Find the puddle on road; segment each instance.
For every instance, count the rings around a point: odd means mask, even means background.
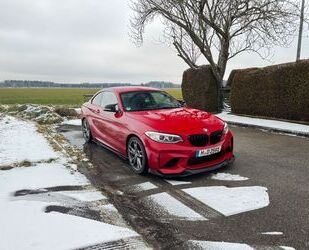
[[[78,149],[83,150],[84,139],[81,131],[68,131],[64,133],[63,134],[70,143],[78,148]]]

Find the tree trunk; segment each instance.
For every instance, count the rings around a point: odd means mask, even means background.
[[[222,79],[219,83],[217,80],[217,98],[218,102],[217,107],[217,112],[220,113],[222,112],[224,108],[224,104],[223,101],[224,101],[222,89],[222,81],[223,81]]]

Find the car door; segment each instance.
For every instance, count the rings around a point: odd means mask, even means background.
[[[116,112],[109,109],[112,106],[116,106],[119,110],[119,104],[115,93],[108,91],[102,93],[101,105],[102,109],[101,118],[101,126],[100,128],[104,134],[105,144],[122,153],[123,144],[125,144],[125,133],[126,129],[123,123],[123,117],[122,112],[118,111]]]
[[[100,125],[101,127],[101,117],[100,115],[102,112],[101,102],[102,98],[102,92],[101,92],[96,95],[96,96],[92,98],[91,102],[88,106],[89,111],[88,121],[90,125],[92,134],[94,138],[100,141],[102,141],[104,140],[103,136],[105,135],[101,132]]]

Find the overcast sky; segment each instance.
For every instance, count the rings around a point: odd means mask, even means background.
[[[176,55],[173,49],[159,42],[162,28],[158,23],[150,26],[147,30],[144,46],[138,48],[132,43],[129,37],[129,19],[132,14],[127,0],[0,0],[0,80],[13,79],[38,80],[44,80],[60,82],[125,82],[140,83],[152,80],[163,80],[181,83],[182,72],[188,67]],[[234,59],[229,63],[227,77],[231,69],[266,65],[291,61],[295,60],[296,54],[296,39],[289,49],[276,47],[272,61],[264,61],[254,54],[244,54]],[[306,25],[303,46],[302,58],[309,58],[309,48],[308,29]]]

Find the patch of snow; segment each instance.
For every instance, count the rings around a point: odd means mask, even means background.
[[[85,185],[89,184],[88,180],[82,175],[78,173],[71,174],[67,168],[57,163],[39,164],[35,167],[23,168],[17,168],[10,170],[0,172],[0,216],[1,226],[5,228],[1,235],[0,249],[73,249],[120,239],[137,236],[137,233],[129,229],[74,216],[54,212],[50,213],[44,213],[45,207],[49,203],[32,200],[31,201],[16,199],[12,199],[12,193],[18,190],[25,189],[39,189],[48,187]],[[83,201],[91,201],[103,198],[106,198],[98,192],[85,191],[71,192],[55,192],[59,194],[64,194]],[[50,205],[57,204],[51,201]],[[19,240],[15,240],[17,236]]]
[[[170,180],[165,180],[165,181],[174,186],[181,185],[191,184],[191,182],[182,181]]]
[[[81,201],[89,202],[102,200],[107,198],[98,191],[93,191],[85,190],[83,191],[67,191],[57,192],[58,194],[62,194],[64,195],[78,200]]]
[[[267,235],[283,235],[283,232],[264,232],[260,234]]]
[[[246,117],[242,116],[234,115],[224,112],[223,113],[216,115],[218,117],[227,122],[250,125],[258,126],[262,128],[274,129],[292,133],[299,133],[308,134],[309,136],[309,126],[307,125],[300,124],[287,122],[272,120],[255,118]]]
[[[80,115],[81,113],[81,108],[76,108],[74,109],[76,113]]]
[[[141,191],[145,191],[158,188],[157,186],[150,182],[144,182],[146,183],[137,184],[131,187],[135,190]]]
[[[36,166],[37,167],[20,168],[16,168],[6,171],[0,171],[0,194],[3,192],[15,191],[25,189],[35,189],[52,187],[57,186],[88,185],[89,181],[81,174],[77,172],[71,173],[67,168],[60,164],[56,163],[44,164],[43,163]]]
[[[1,140],[0,147],[0,165],[9,165],[20,162],[24,161],[35,162],[59,157],[59,155],[53,151],[53,150],[42,135],[36,132],[36,125],[33,123],[22,121],[12,117],[4,116],[6,117],[0,118],[0,136]]]
[[[181,219],[193,221],[202,220],[207,220],[202,216],[191,209],[170,195],[166,193],[161,193],[153,195],[152,195],[147,198],[149,199],[169,214],[173,216],[177,217]]]
[[[295,248],[286,246],[279,246],[284,250],[297,250]]]
[[[215,180],[228,181],[245,181],[249,179],[250,178],[239,176],[241,175],[235,175],[227,173],[216,173],[218,174],[213,174],[211,177],[211,179]]]
[[[227,249],[232,250],[253,250],[255,249],[246,244],[236,243],[221,242],[205,241],[189,241],[189,244],[191,244],[195,246],[195,247],[199,249],[216,250],[223,250]]]
[[[115,207],[115,206],[111,204],[106,204],[108,205],[102,205],[98,208],[105,210],[105,209],[113,212],[118,212],[118,211]]]
[[[224,186],[215,186],[213,187],[199,187],[186,189],[182,190],[191,195],[195,198],[223,214],[226,216],[229,216],[253,210],[259,209],[265,207],[269,205],[269,197],[267,192],[267,188],[255,186],[251,187],[244,187],[228,188]]]
[[[67,120],[62,122],[63,125],[68,125],[77,126],[81,126],[82,124],[81,119],[74,119],[72,120]]]
[[[67,215],[55,212],[49,213],[43,213],[46,203],[21,201],[7,202],[0,202],[0,215],[1,227],[6,229],[1,231],[0,249],[13,249],[36,250],[44,249],[48,250],[65,249],[75,249],[105,242],[118,240],[120,239],[137,236],[137,234],[132,230],[76,216]]]

